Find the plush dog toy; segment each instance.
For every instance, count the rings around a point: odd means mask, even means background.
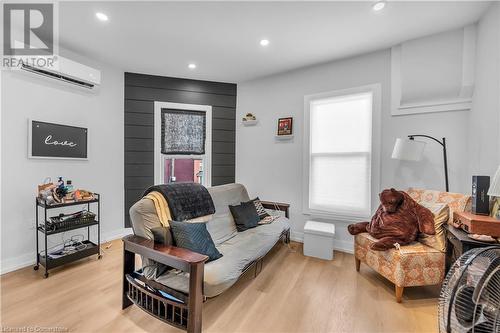
[[[402,245],[408,244],[417,239],[418,233],[420,232],[431,235],[435,235],[434,217],[431,211],[415,202],[407,193],[390,188],[383,191],[379,194],[381,204],[372,218],[370,222],[365,222],[348,225],[348,230],[350,234],[355,235],[366,232],[378,240],[369,247],[373,250],[382,251],[393,248],[395,243]]]

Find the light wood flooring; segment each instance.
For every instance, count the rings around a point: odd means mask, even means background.
[[[437,332],[437,299],[440,289],[436,287],[406,288],[402,304],[395,303],[393,285],[363,264],[359,273],[355,271],[353,255],[337,252],[333,261],[324,261],[303,256],[301,244],[291,243],[294,251],[283,245],[278,246],[266,257],[262,272],[254,279],[252,269],[226,292],[204,304],[203,321],[203,330],[207,332]],[[49,279],[43,279],[42,270],[36,271],[29,267],[0,276],[1,298],[1,327],[62,327],[74,332],[182,332],[153,318],[135,306],[121,311],[122,257],[122,247],[119,239],[105,252],[101,260],[91,258],[51,271]]]

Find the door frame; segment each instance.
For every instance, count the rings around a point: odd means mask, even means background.
[[[154,104],[154,178],[154,184],[161,184],[163,180],[164,167],[162,162],[161,145],[161,113],[162,109],[171,109],[184,110],[201,111],[206,113],[206,125],[205,148],[204,169],[204,173],[206,181],[205,185],[208,187],[211,186],[211,172],[212,166],[211,162],[212,144],[212,106],[208,105],[189,104],[155,101]],[[193,158],[194,155],[183,155],[184,158]]]

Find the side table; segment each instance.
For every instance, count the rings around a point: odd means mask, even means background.
[[[491,246],[496,245],[500,245],[499,243],[494,243],[478,241],[473,239],[469,238],[467,233],[460,229],[453,227],[452,225],[446,224],[444,227],[446,231],[446,251],[445,268],[446,274],[451,266],[461,255],[469,250],[474,248]]]

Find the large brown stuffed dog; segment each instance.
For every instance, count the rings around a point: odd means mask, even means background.
[[[431,211],[415,202],[407,193],[390,188],[385,190],[379,194],[381,204],[372,218],[370,222],[365,222],[348,225],[349,234],[356,235],[363,232],[367,232],[372,236],[379,240],[371,245],[371,249],[381,251],[393,248],[395,243],[404,245],[416,240],[419,232],[431,235],[435,235],[434,217]]]

